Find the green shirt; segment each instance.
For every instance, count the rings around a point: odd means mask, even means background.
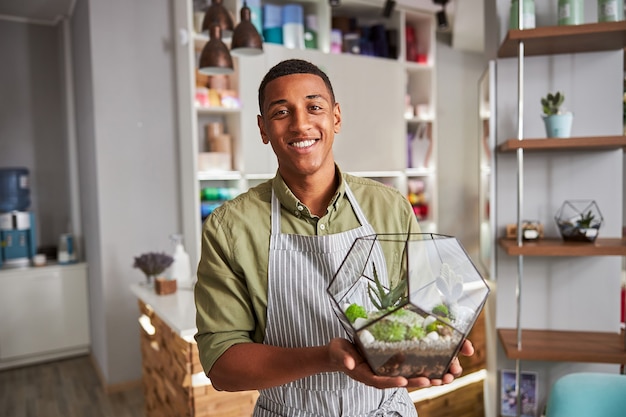
[[[269,257],[271,197],[273,188],[281,204],[281,234],[322,235],[338,233],[360,227],[359,222],[345,193],[345,185],[343,181],[330,203],[326,215],[320,218],[311,214],[306,206],[299,201],[277,173],[275,178],[259,185],[220,206],[208,217],[203,226],[201,258],[197,270],[198,281],[195,287],[197,341],[202,365],[208,373],[215,361],[231,346],[238,343],[263,342],[266,322],[268,261]],[[370,179],[343,174],[338,171],[352,191],[367,219],[377,233],[418,233],[420,228],[408,200],[397,190]]]

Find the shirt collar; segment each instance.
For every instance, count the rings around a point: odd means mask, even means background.
[[[278,171],[272,181],[272,187],[281,205],[291,212],[299,212],[311,216],[309,209],[302,203],[299,200],[292,192],[286,184]],[[328,211],[329,213],[338,208],[338,203],[345,194],[345,182],[344,175],[338,166],[335,164],[336,175],[342,179],[336,192],[329,204]],[[298,210],[300,206],[304,207],[304,210]]]

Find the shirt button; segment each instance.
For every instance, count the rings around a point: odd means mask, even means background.
[[[297,208],[299,211],[303,211],[304,209],[305,208],[301,205],[298,205]]]
[[[319,226],[321,230],[325,230],[325,225],[324,224],[320,224],[320,226]]]

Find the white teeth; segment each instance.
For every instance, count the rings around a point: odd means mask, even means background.
[[[305,140],[307,141],[294,142],[293,145],[294,147],[301,148],[305,148],[311,146],[315,143],[315,140]]]

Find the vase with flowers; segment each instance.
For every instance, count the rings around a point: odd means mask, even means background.
[[[165,253],[148,252],[134,258],[134,262],[133,267],[140,269],[145,275],[147,285],[153,285],[154,281],[173,263],[173,257]]]

